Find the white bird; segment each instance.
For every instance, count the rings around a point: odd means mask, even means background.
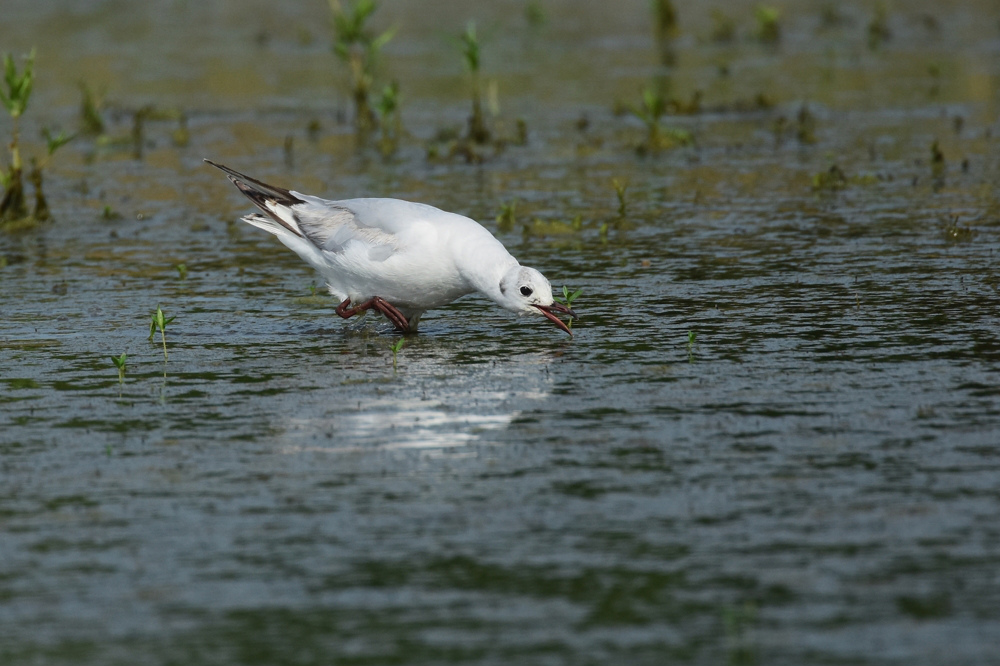
[[[577,319],[576,313],[554,300],[549,281],[536,269],[522,266],[490,232],[474,220],[424,204],[388,198],[363,198],[331,201],[266,184],[220,164],[204,160],[227,173],[232,183],[264,213],[247,215],[241,220],[271,233],[322,274],[332,295],[342,300],[335,312],[346,319],[361,311],[375,309],[385,315],[400,332],[416,331],[422,313],[477,291],[504,308],[520,315],[540,313],[572,336],[570,328],[554,313],[562,313]]]

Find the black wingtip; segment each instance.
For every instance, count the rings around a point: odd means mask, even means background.
[[[248,191],[255,191],[266,196],[279,204],[289,206],[304,203],[304,201],[295,196],[287,189],[265,183],[219,163],[203,158],[205,162],[225,172],[233,183],[245,194],[249,197]]]
[[[304,202],[292,194],[289,190],[264,183],[216,162],[203,158],[205,162],[223,171],[240,191],[261,210],[278,223],[296,235],[301,235],[299,232],[278,216],[270,209],[269,202],[290,207]]]

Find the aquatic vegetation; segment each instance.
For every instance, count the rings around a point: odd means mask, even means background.
[[[627,209],[627,203],[626,194],[628,186],[627,181],[621,181],[615,177],[612,182],[618,201],[618,216],[625,218]]]
[[[651,0],[657,39],[662,42],[676,35],[678,31],[678,23],[676,10],[671,0]]]
[[[29,213],[23,182],[23,163],[20,146],[20,119],[27,107],[34,81],[34,66],[35,50],[25,58],[25,66],[20,74],[11,54],[5,54],[3,61],[4,69],[4,85],[0,87],[0,101],[12,119],[12,134],[9,146],[11,157],[10,165],[5,168],[0,167],[0,185],[3,189],[3,197],[0,201],[0,228],[7,230],[27,228],[50,217],[49,210],[43,191],[43,170],[54,153],[74,137],[63,132],[55,136],[46,128],[41,131],[46,143],[47,153],[40,160],[32,157],[28,178],[33,186],[35,195],[34,210]]]
[[[848,186],[848,179],[845,173],[834,163],[828,170],[820,172],[814,175],[812,181],[812,189],[815,191],[835,191],[843,189]]]
[[[22,179],[22,164],[19,147],[19,119],[26,107],[33,82],[33,71],[34,51],[28,56],[23,73],[18,76],[13,60],[9,54],[4,55],[5,82],[7,93],[0,86],[0,100],[14,121],[10,146],[11,162],[9,168],[0,170],[0,183],[5,191],[0,206],[0,222],[11,222],[20,220],[28,217],[28,210],[24,195]]]
[[[132,124],[127,132],[114,134],[103,130],[94,140],[96,147],[103,151],[130,151],[134,160],[142,159],[146,143],[146,134],[147,122],[174,122],[178,124],[169,137],[175,147],[184,147],[190,142],[190,135],[187,125],[187,115],[178,107],[158,107],[148,104],[136,109],[121,109],[119,113],[131,115]],[[91,133],[85,124],[84,133]]]
[[[492,148],[494,155],[500,154],[508,145],[526,145],[528,140],[527,122],[522,118],[516,118],[512,133],[499,122],[492,129],[487,122],[483,102],[492,116],[499,116],[499,89],[496,81],[490,81],[484,90],[481,78],[481,48],[475,22],[469,21],[465,31],[454,40],[461,53],[462,60],[470,78],[471,113],[467,121],[465,133],[451,128],[441,129],[427,147],[427,157],[431,160],[443,158],[463,157],[468,164],[480,164],[488,157],[483,148]]]
[[[518,117],[515,122],[516,132],[513,142],[515,145],[522,146],[527,145],[528,141],[528,132],[526,120],[522,117]]]
[[[126,363],[128,354],[123,352],[120,356],[112,356],[110,357],[117,369],[120,389],[121,393],[121,386],[123,385],[127,369]]]
[[[545,24],[547,17],[544,8],[538,0],[530,0],[526,4],[524,10],[525,19],[529,25],[536,28]]]
[[[397,356],[398,354],[406,344],[406,337],[402,337],[393,344],[389,346],[392,353],[393,363],[393,369],[395,372],[397,365]]]
[[[513,229],[516,222],[516,210],[518,203],[516,199],[509,202],[501,204],[501,208],[500,212],[496,217],[496,221],[501,232],[508,232]]]
[[[387,157],[393,154],[397,151],[402,130],[400,110],[399,87],[398,82],[394,81],[388,85],[384,87],[376,106],[379,115],[381,135],[379,142],[379,149],[382,154]]]
[[[693,361],[693,350],[696,339],[696,333],[693,331],[689,331],[687,338],[688,342],[687,343],[688,361],[691,362]]]
[[[132,150],[134,159],[138,160],[142,158],[144,142],[144,126],[146,118],[152,113],[152,106],[147,105],[134,112],[133,117],[133,123],[131,133],[131,138]]]
[[[930,147],[931,155],[931,164],[932,174],[934,178],[939,179],[944,176],[946,164],[944,154],[940,147],[938,140],[935,139]]]
[[[796,137],[800,143],[810,145],[816,143],[815,131],[816,129],[816,121],[815,117],[809,110],[807,106],[803,103],[797,115]]]
[[[339,0],[328,0],[332,16],[332,20],[335,36],[333,50],[336,56],[349,66],[351,78],[351,92],[355,109],[355,124],[359,131],[366,132],[374,128],[378,120],[369,100],[370,92],[374,84],[376,64],[380,51],[392,38],[396,31],[395,26],[377,35],[365,25],[377,8],[375,0],[359,0],[345,7]]]
[[[472,112],[468,121],[468,131],[467,138],[478,144],[485,144],[489,142],[491,134],[486,124],[482,108],[482,94],[480,76],[480,46],[477,35],[475,21],[470,21],[459,38],[459,45],[464,63],[471,76],[471,90]]]
[[[868,47],[872,50],[876,50],[880,46],[891,38],[891,32],[888,25],[888,10],[884,4],[880,3],[875,7],[875,13],[868,25],[867,30]]]
[[[651,0],[651,6],[653,14],[653,22],[655,33],[655,37],[658,47],[662,64],[670,66],[676,63],[676,55],[672,41],[678,32],[678,23],[676,11],[671,0]]]
[[[153,341],[155,332],[159,330],[163,347],[165,362],[168,360],[167,345],[166,346],[165,330],[168,324],[174,320],[176,316],[166,318],[159,304],[156,310],[151,317],[149,340]]]
[[[179,263],[174,266],[178,273],[179,279],[184,280],[187,278],[188,269],[185,263]]]
[[[766,44],[776,44],[781,40],[780,12],[777,8],[764,5],[760,5],[755,8],[754,16],[757,22],[756,36],[759,41]]]
[[[642,105],[628,105],[627,110],[646,125],[647,133],[646,142],[637,147],[640,153],[653,152],[690,144],[693,140],[691,135],[688,131],[677,128],[666,128],[661,125],[661,118],[667,113],[667,102],[662,93],[655,88],[647,86],[642,90]]]
[[[554,297],[554,300],[561,303],[571,310],[572,308],[572,303],[582,294],[583,288],[571,292],[567,286],[563,286],[562,289],[563,298]],[[568,327],[572,329],[573,317],[569,317],[567,323]]]
[[[93,92],[86,83],[81,82],[79,85],[81,92],[81,104],[80,108],[81,132],[85,134],[97,136],[105,133],[105,124],[100,111],[102,104],[101,98],[95,96]]]

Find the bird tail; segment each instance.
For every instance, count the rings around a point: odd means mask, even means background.
[[[306,203],[286,189],[264,183],[225,166],[205,159],[205,162],[225,172],[236,187],[268,217],[257,214],[242,217],[243,221],[277,235],[283,233],[275,224],[299,237],[303,236],[295,221],[295,216],[289,209],[294,205]]]

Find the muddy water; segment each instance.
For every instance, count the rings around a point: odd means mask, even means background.
[[[407,138],[391,160],[358,145],[348,122],[342,72],[330,54],[324,4],[33,2],[5,2],[0,41],[4,50],[38,49],[38,81],[23,133],[32,151],[41,126],[76,127],[81,79],[105,95],[108,142],[82,136],[55,156],[45,183],[56,221],[0,239],[0,663],[438,664],[735,663],[1000,663],[1000,531],[999,311],[1000,17],[995,2],[909,3],[889,11],[890,41],[868,48],[869,5],[847,4],[824,23],[814,3],[783,2],[782,43],[772,48],[754,41],[753,3],[731,3],[735,41],[716,44],[708,8],[683,8],[672,68],[659,67],[645,3],[543,2],[544,24],[530,26],[521,3],[386,2],[374,24],[399,27],[383,58],[384,76],[400,79]],[[266,234],[232,222],[248,206],[203,156],[273,181],[326,196],[397,195],[482,219],[522,261],[583,292],[573,340],[543,321],[516,321],[477,297],[428,314],[393,363],[393,334],[377,319],[344,326],[308,268]],[[481,164],[427,160],[425,144],[441,127],[461,127],[467,112],[465,77],[448,36],[479,20],[485,78],[496,82],[504,132],[524,118],[529,140]],[[616,100],[637,101],[642,83],[659,78],[683,102],[702,90],[702,113],[666,118],[665,125],[691,131],[695,145],[640,157],[641,123],[612,112]],[[133,110],[149,104],[165,112],[146,123],[141,160],[127,143]],[[159,303],[169,317],[166,364],[158,335],[149,343],[149,316]],[[494,221],[502,203],[517,199],[518,220],[508,231]],[[626,215],[619,216],[612,178],[628,182]],[[129,353],[123,387],[109,356]],[[177,110],[186,115],[187,143],[175,137]],[[816,189],[835,164],[846,180]],[[931,146],[936,139],[945,163],[934,168]],[[796,120],[806,102],[815,127]]]

